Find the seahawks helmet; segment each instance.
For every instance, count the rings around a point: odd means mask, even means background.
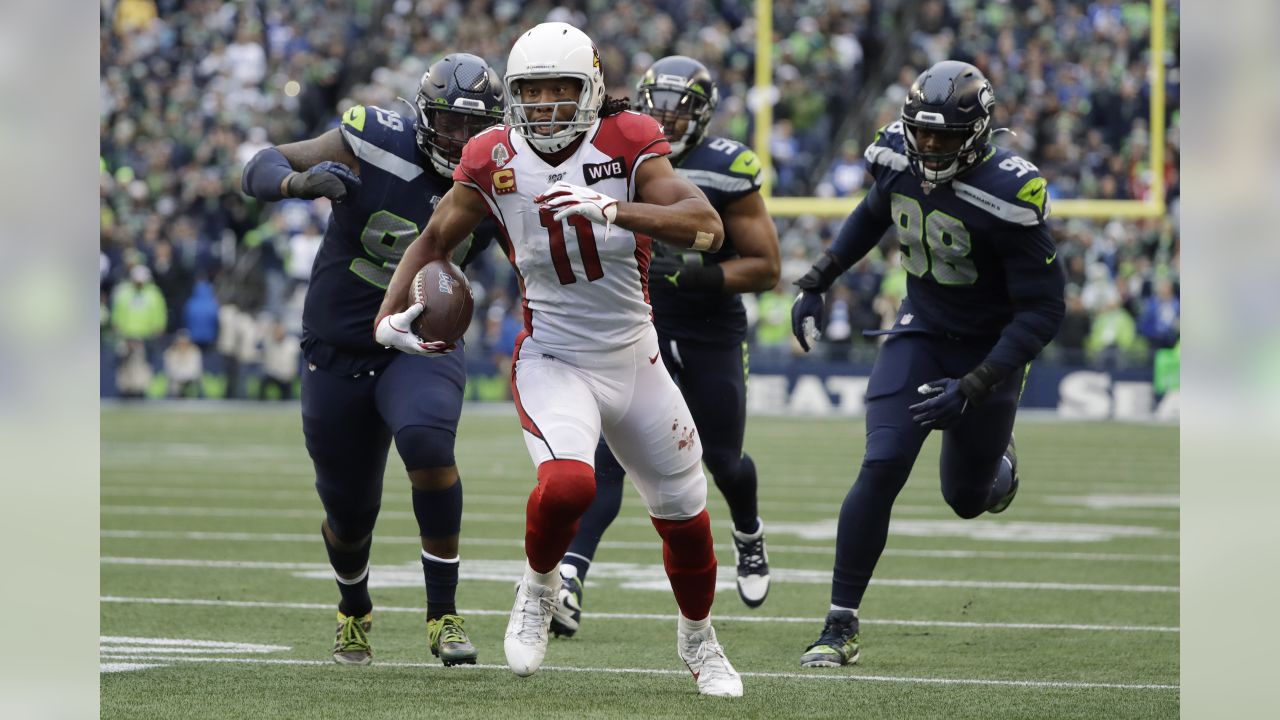
[[[697,60],[684,56],[674,55],[657,60],[646,72],[637,85],[636,109],[655,118],[662,126],[672,149],[672,155],[677,158],[700,142],[706,133],[719,99],[717,88],[707,68]],[[680,120],[688,120],[684,128],[680,128]]]
[[[418,147],[431,161],[437,173],[448,177],[460,161],[463,147],[470,138],[481,131],[500,122],[503,116],[502,88],[497,75],[482,58],[466,53],[453,53],[430,66],[421,79],[415,105],[417,117],[416,139]]]
[[[943,61],[934,65],[920,75],[911,87],[904,102],[901,117],[904,128],[906,150],[909,166],[914,174],[932,183],[945,183],[978,163],[985,153],[992,133],[991,116],[994,105],[994,94],[991,84],[977,68],[967,63],[956,61]],[[922,130],[936,133],[932,147],[925,151],[919,134]]]

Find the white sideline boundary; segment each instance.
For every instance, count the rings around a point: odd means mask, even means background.
[[[1180,628],[1163,626],[1068,624],[1044,623],[992,623],[960,621],[887,619],[860,619],[861,624],[874,625],[920,627],[1097,632],[1135,632],[1180,633]],[[180,598],[101,596],[99,602],[106,603],[297,610],[333,611],[333,604],[317,603]],[[750,616],[718,615],[714,618],[717,622],[818,624],[824,620],[820,617]],[[589,617],[604,620],[642,620],[669,623],[674,619],[671,614],[638,613],[602,613],[592,612]],[[509,617],[511,610],[460,609],[461,615]],[[387,606],[380,605],[375,608],[377,612],[423,614],[424,607]]]
[[[1072,681],[1051,681],[963,678],[943,678],[812,673],[740,672],[743,677],[836,682],[843,681],[883,682],[917,684],[997,686],[1042,689],[1180,690],[1180,685],[1156,684],[1096,683]],[[312,666],[334,666],[331,661],[297,659],[233,658],[190,657],[178,656],[169,657],[145,656],[148,661],[161,661],[261,665]],[[540,668],[540,672],[561,672],[678,676],[689,675],[687,670],[644,668],[591,668],[545,665]],[[446,671],[440,663],[376,661],[373,667],[419,668]],[[463,672],[494,671],[511,672],[506,665],[477,664],[470,666],[456,666],[447,670]],[[121,661],[140,659],[131,655],[103,653],[102,660]]]

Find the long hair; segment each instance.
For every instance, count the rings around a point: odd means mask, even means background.
[[[629,98],[614,98],[610,95],[606,95],[599,114],[600,117],[606,117],[618,114],[631,108]]]

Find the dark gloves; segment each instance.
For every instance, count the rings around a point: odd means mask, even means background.
[[[347,165],[333,161],[324,161],[303,172],[296,173],[290,177],[287,183],[288,195],[293,198],[312,199],[323,196],[335,202],[342,202],[361,185],[361,180]]]
[[[998,383],[1007,375],[991,364],[983,363],[960,379],[947,378],[927,383],[918,388],[919,394],[932,397],[909,407],[913,420],[923,427],[931,429],[947,429],[960,419],[965,411],[982,403]]]
[[[792,307],[792,327],[793,333],[800,345],[807,353],[810,349],[809,342],[810,336],[815,341],[820,337],[824,322],[824,299],[820,292],[808,290],[802,290],[797,296]],[[811,325],[807,327],[805,320],[811,320]]]

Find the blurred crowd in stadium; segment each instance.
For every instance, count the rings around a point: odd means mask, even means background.
[[[997,137],[1041,167],[1053,199],[1146,199],[1154,180],[1148,163],[1150,4],[1124,0],[774,0],[774,94],[752,90],[756,33],[751,0],[609,2],[605,0],[326,0],[301,4],[282,0],[103,0],[101,7],[101,319],[105,394],[186,393],[287,395],[297,375],[302,296],[329,210],[324,200],[261,205],[239,193],[240,168],[261,148],[320,134],[352,103],[393,108],[415,93],[420,75],[433,60],[453,50],[479,54],[501,72],[515,33],[544,20],[563,20],[584,28],[597,42],[612,96],[631,97],[633,83],[654,59],[679,52],[711,66],[723,97],[711,132],[751,143],[754,104],[774,101],[770,142],[776,195],[842,197],[861,192],[866,174],[861,151],[878,127],[895,119],[908,86],[920,70],[945,57],[972,61],[987,73],[997,92],[997,126],[1015,130]],[[1141,220],[1058,219],[1054,228],[1068,272],[1068,316],[1046,359],[1111,366],[1148,365],[1154,350],[1177,345],[1179,337],[1179,91],[1178,1],[1169,0],[1167,33],[1165,181],[1169,210],[1164,217]],[[905,291],[905,274],[887,242],[829,294],[829,320],[820,358],[866,360],[875,349],[859,332],[885,323]],[[781,283],[749,304],[754,323],[753,358],[776,363],[797,360],[788,322],[794,281],[833,237],[841,220],[778,217],[784,262]],[[518,331],[517,290],[506,260],[493,252],[468,269],[477,293],[476,319],[467,340],[470,362],[502,369]]]

